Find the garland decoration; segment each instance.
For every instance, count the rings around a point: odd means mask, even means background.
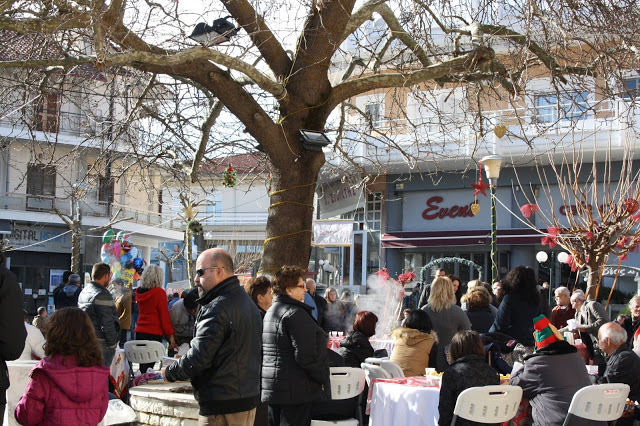
[[[228,188],[232,188],[236,185],[237,179],[237,173],[235,169],[233,168],[231,164],[230,163],[228,167],[223,174],[223,180],[222,185]]]

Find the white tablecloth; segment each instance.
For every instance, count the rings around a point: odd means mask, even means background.
[[[438,418],[439,388],[412,386],[392,383],[376,382],[374,386],[372,395],[369,426],[378,426],[403,425],[409,426],[428,425],[438,425]]]

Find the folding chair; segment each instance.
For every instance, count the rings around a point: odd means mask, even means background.
[[[584,387],[575,393],[573,397],[566,417],[563,426],[580,423],[580,418],[583,418],[596,421],[611,422],[617,420],[622,416],[627,398],[630,390],[629,386],[625,384],[610,383],[608,384],[592,385]]]
[[[387,358],[375,358],[371,357],[365,359],[365,363],[374,365],[379,366],[389,373],[394,378],[401,377],[405,377],[404,373],[401,367],[396,363],[391,361]]]
[[[362,363],[361,366],[362,370],[365,372],[366,382],[368,386],[371,386],[371,379],[376,378],[388,379],[392,378],[391,374],[389,373],[381,367],[372,364]]]
[[[157,361],[161,361],[164,355],[165,349],[164,345],[160,342],[147,340],[133,340],[125,343],[124,345],[125,357],[129,362],[141,364],[152,363],[156,363]]]
[[[331,391],[331,400],[340,400],[352,398],[357,396],[361,397],[365,383],[365,373],[362,369],[349,367],[331,367],[330,371]],[[349,426],[357,426],[361,423],[359,405],[360,407],[360,397],[357,403],[353,410],[358,412],[358,419],[330,420],[332,421],[322,420],[311,420],[311,426],[326,426],[330,425]]]
[[[522,390],[519,386],[499,385],[490,385],[492,386],[473,387],[465,390],[459,394],[454,410],[451,426],[454,426],[458,417],[468,420],[484,424],[491,423],[500,423],[512,420],[516,415],[522,396]]]

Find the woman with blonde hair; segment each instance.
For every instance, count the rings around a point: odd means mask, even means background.
[[[333,287],[328,287],[325,292],[324,297],[327,302],[327,306],[324,319],[323,327],[326,332],[336,331],[340,331],[344,332],[346,328],[345,323],[345,307],[343,302],[338,297],[337,290]]]
[[[429,316],[433,325],[433,330],[438,334],[439,346],[437,357],[437,371],[443,371],[447,366],[445,354],[445,349],[450,343],[452,338],[457,332],[471,329],[471,324],[465,312],[457,305],[452,282],[446,277],[436,277],[431,284],[431,290],[427,305],[422,308]]]
[[[162,287],[164,280],[163,270],[157,265],[151,264],[146,267],[142,275],[140,282],[140,287],[136,288],[136,299],[138,304],[139,316],[135,330],[137,340],[151,340],[162,342],[163,336],[165,336],[170,345],[169,349],[178,349],[174,337],[174,330],[169,315],[167,295],[165,291]],[[153,363],[149,364],[140,364],[140,371],[145,374],[148,368],[153,368]]]

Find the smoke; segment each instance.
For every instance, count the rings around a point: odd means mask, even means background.
[[[398,282],[376,274],[372,274],[367,279],[368,291],[368,295],[361,295],[358,301],[358,311],[369,311],[374,313],[378,318],[375,337],[380,338],[388,338],[392,330],[399,325],[399,320],[402,308],[402,302],[404,294],[404,289]]]

